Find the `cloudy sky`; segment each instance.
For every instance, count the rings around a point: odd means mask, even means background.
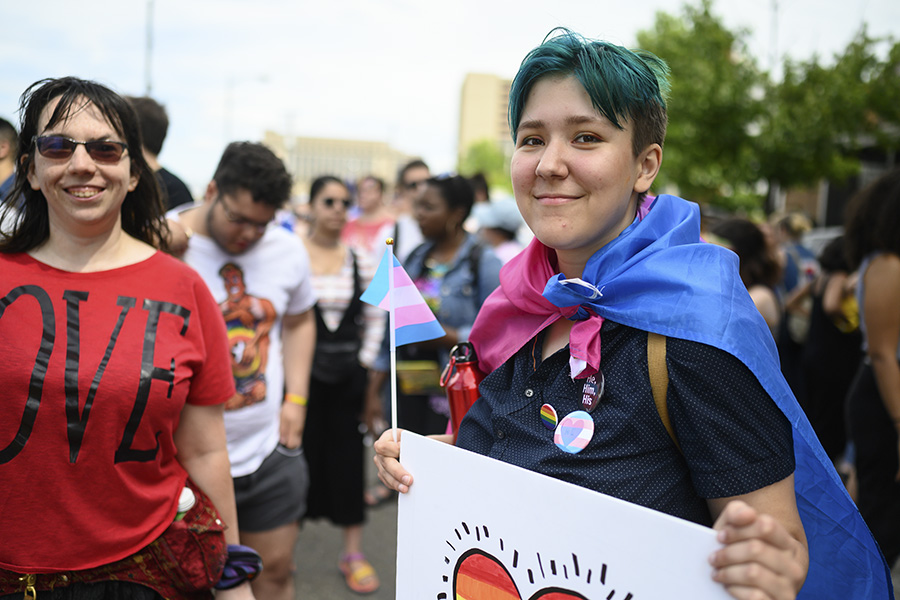
[[[28,85],[44,77],[71,75],[98,80],[125,94],[143,95],[150,80],[151,94],[166,105],[172,125],[160,161],[186,181],[196,195],[202,192],[227,141],[238,139],[260,140],[266,128],[291,135],[386,141],[399,150],[424,157],[435,171],[451,170],[455,164],[459,93],[466,72],[484,72],[512,78],[523,56],[553,27],[563,25],[590,36],[633,47],[637,31],[652,27],[657,10],[681,15],[684,0],[454,0],[448,3],[423,0],[36,0],[0,0],[4,25],[0,43],[0,115],[17,123],[18,97]],[[846,46],[864,22],[873,37],[900,33],[900,2],[892,0],[756,0],[717,0],[712,10],[731,28],[749,29],[748,45],[762,67],[769,67],[772,55],[805,59],[817,54],[827,62]],[[148,13],[152,13],[152,51],[147,69]]]

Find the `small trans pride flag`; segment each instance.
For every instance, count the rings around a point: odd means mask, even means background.
[[[393,253],[390,244],[386,249],[371,283],[359,299],[365,302],[391,312],[391,328],[394,332],[391,349],[395,347],[442,337],[446,334],[416,287]],[[391,311],[391,285],[393,285],[394,310]]]

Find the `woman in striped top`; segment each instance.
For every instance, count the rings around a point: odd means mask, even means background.
[[[338,564],[351,590],[361,593],[374,592],[379,586],[378,577],[362,553],[361,542],[364,517],[364,457],[361,421],[365,421],[370,428],[380,406],[365,407],[367,369],[377,353],[384,330],[384,312],[361,302],[358,298],[371,280],[375,270],[370,257],[362,253],[355,253],[341,242],[341,233],[347,222],[347,212],[352,202],[348,188],[337,177],[323,176],[313,182],[310,195],[310,227],[304,241],[310,256],[313,284],[316,294],[317,343],[310,385],[309,403],[304,442],[310,473],[310,484],[307,518],[326,518],[343,529],[345,550]]]

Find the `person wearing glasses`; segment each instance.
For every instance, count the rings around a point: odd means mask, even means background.
[[[403,166],[398,173],[394,199],[392,206],[396,219],[393,235],[396,256],[402,263],[412,250],[422,243],[423,238],[417,223],[412,214],[413,201],[422,190],[425,182],[430,176],[429,166],[422,159],[414,159]]]
[[[312,267],[312,278],[317,300],[314,308],[317,327],[316,349],[311,377],[307,425],[304,431],[304,446],[310,470],[310,482],[306,519],[326,518],[343,529],[343,550],[338,565],[350,589],[357,593],[373,593],[380,585],[376,572],[361,550],[364,518],[364,447],[360,424],[365,421],[371,431],[373,415],[381,413],[379,399],[374,397],[375,406],[364,406],[367,372],[379,350],[385,322],[385,312],[358,299],[371,282],[375,267],[367,252],[352,249],[341,241],[352,200],[347,186],[335,176],[320,176],[311,185],[309,205],[310,227],[303,239],[309,253]]]
[[[224,329],[218,309],[205,284],[194,271],[156,248],[166,236],[162,202],[155,178],[141,154],[137,117],[125,98],[95,82],[67,77],[37,81],[21,98],[22,127],[18,145],[19,166],[12,194],[23,199],[15,225],[0,235],[0,389],[0,597],[183,599],[209,597],[226,558],[224,542],[238,548],[238,529],[223,419],[223,404],[234,394]],[[199,535],[208,552],[196,561],[172,549]],[[248,582],[216,594],[223,599],[253,598]],[[176,518],[182,494],[195,497],[193,507]],[[211,575],[187,580],[195,567]]]
[[[781,373],[775,341],[740,278],[738,258],[726,248],[701,241],[699,206],[674,196],[649,194],[662,163],[667,117],[668,67],[659,57],[559,29],[526,55],[510,87],[509,124],[515,145],[510,168],[516,203],[536,238],[503,268],[500,288],[486,300],[469,335],[485,377],[479,397],[460,424],[456,446],[716,530],[719,548],[697,561],[733,598],[890,598],[890,578],[886,563]],[[390,488],[407,493],[415,479],[401,464],[401,446],[386,432],[375,444],[380,477]]]
[[[226,147],[200,205],[168,212],[172,227],[192,232],[182,259],[198,271],[217,301],[227,329],[238,398],[226,406],[225,421],[240,528],[240,542],[259,551],[266,568],[252,583],[256,597],[284,600],[294,599],[293,550],[298,534],[298,519],[304,514],[308,484],[308,470],[301,443],[305,424],[311,363],[315,344],[314,296],[308,254],[297,236],[271,222],[289,197],[292,181],[281,159],[260,143],[234,142]]]

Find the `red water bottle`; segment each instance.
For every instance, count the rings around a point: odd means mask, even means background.
[[[449,363],[445,368],[441,376],[440,385],[445,388],[450,407],[452,431],[455,441],[461,421],[470,408],[479,397],[478,387],[485,375],[478,369],[476,356],[473,345],[468,342],[460,342],[451,349]]]

